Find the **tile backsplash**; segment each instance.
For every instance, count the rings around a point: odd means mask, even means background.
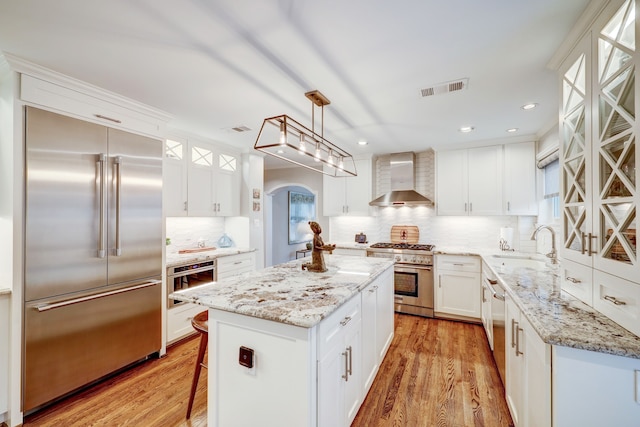
[[[204,241],[205,246],[217,246],[217,242],[225,231],[225,218],[211,217],[166,217],[166,237],[171,239],[171,244],[167,248],[167,252],[177,252],[182,249],[196,248],[198,245],[198,241],[201,237]]]

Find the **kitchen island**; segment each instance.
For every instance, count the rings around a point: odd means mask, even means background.
[[[172,294],[171,298],[199,304],[209,308],[209,368],[208,425],[225,427],[250,425],[271,426],[348,426],[355,416],[375,376],[393,337],[393,261],[387,259],[344,256],[327,257],[327,273],[315,273],[301,270],[303,259],[297,260]]]

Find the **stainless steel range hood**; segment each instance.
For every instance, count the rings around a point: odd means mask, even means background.
[[[415,154],[411,152],[391,154],[390,165],[390,171],[391,191],[371,201],[368,205],[385,207],[388,206],[405,206],[434,205],[430,199],[415,191],[415,172],[414,168]]]

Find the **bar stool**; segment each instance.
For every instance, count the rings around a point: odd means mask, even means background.
[[[188,405],[186,418],[189,419],[190,417],[196,390],[202,366],[203,367],[208,367],[203,362],[204,356],[206,351],[208,340],[208,310],[199,313],[193,317],[191,321],[192,325],[197,332],[200,333],[200,340],[198,354],[196,362],[194,375]]]

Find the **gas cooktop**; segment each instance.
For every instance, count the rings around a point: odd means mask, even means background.
[[[375,243],[370,246],[370,248],[379,249],[403,249],[410,250],[429,251],[433,251],[436,245],[426,244],[419,244],[397,243]]]

